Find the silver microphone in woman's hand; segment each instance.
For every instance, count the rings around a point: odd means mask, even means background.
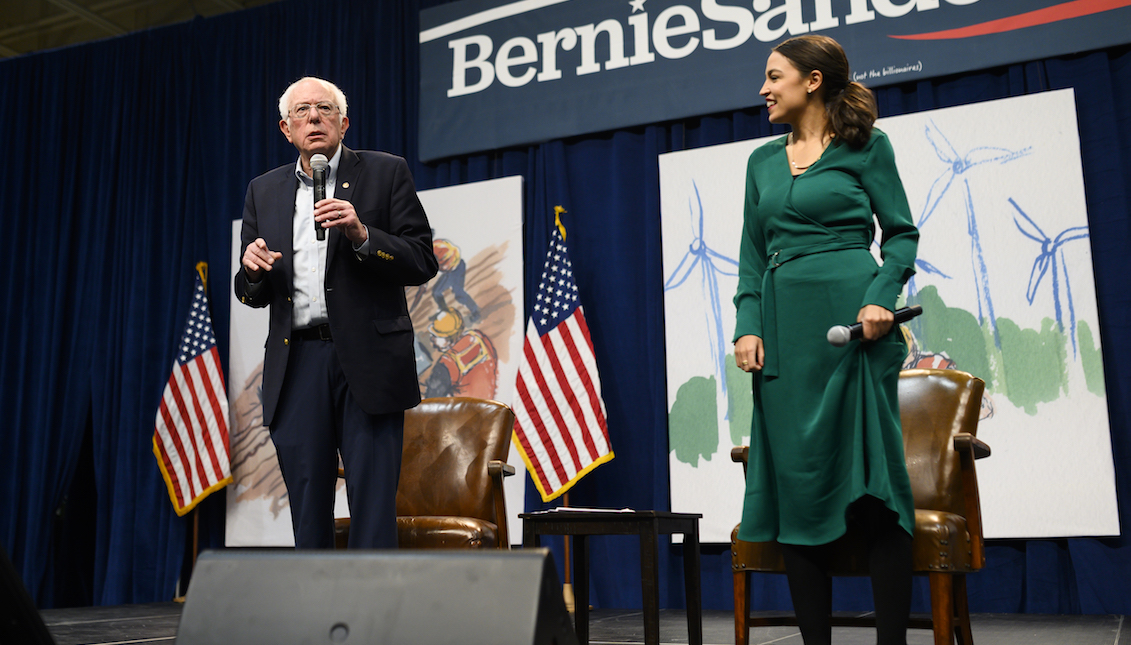
[[[831,327],[827,333],[827,341],[835,347],[842,347],[854,340],[860,340],[863,336],[863,326],[860,322],[849,325],[839,325]],[[894,325],[898,325],[906,322],[923,313],[920,305],[915,305],[910,307],[904,307],[894,312]]]

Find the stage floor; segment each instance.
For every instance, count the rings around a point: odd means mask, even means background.
[[[58,645],[83,645],[170,644],[174,642],[182,605],[174,603],[44,610],[42,616]],[[1125,617],[1112,615],[1065,616],[999,614],[981,614],[972,617],[972,629],[976,645],[1124,645],[1131,642],[1120,635]],[[595,610],[591,613],[590,640],[591,645],[643,643],[642,612],[627,610]],[[733,614],[728,612],[704,611],[703,632],[705,645],[733,644]],[[750,635],[750,645],[801,645],[801,638],[795,627],[753,628]],[[661,643],[688,643],[685,613],[677,610],[661,610]],[[872,629],[834,628],[834,642],[840,645],[870,645],[875,642]],[[934,642],[930,631],[914,629],[909,632],[908,645],[930,645]],[[480,642],[472,636],[468,643]]]

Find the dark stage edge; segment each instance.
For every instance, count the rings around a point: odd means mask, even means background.
[[[41,615],[58,645],[97,645],[170,644],[174,642],[182,605],[175,603],[44,610]],[[1113,615],[1055,615],[981,614],[971,617],[975,645],[1131,645],[1131,640],[1121,634],[1125,616]],[[590,645],[615,645],[643,643],[643,620],[641,610],[592,610],[590,617]],[[734,643],[733,613],[705,610],[703,617],[703,645],[724,645]],[[662,643],[688,643],[686,617],[682,610],[661,610],[660,639]],[[801,645],[800,635],[794,627],[752,628],[750,635],[750,645]],[[833,641],[838,645],[872,645],[875,641],[874,630],[854,628],[834,628]],[[908,636],[908,645],[933,645],[933,635],[927,630],[912,629]]]

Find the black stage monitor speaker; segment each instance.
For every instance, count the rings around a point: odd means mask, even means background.
[[[20,577],[8,557],[6,550],[0,545],[0,645],[54,645],[54,641],[39,614],[30,595],[24,586]]]
[[[176,641],[178,645],[231,644],[340,644],[439,645],[443,644],[558,645],[577,644],[549,550],[542,549],[506,551],[260,551],[234,550],[205,552],[198,559],[187,594]]]

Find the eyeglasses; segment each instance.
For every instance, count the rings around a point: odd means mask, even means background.
[[[338,109],[336,105],[328,102],[322,102],[313,105],[305,103],[295,105],[290,112],[291,115],[298,118],[305,118],[309,115],[312,108],[316,109],[321,117],[329,117]]]

